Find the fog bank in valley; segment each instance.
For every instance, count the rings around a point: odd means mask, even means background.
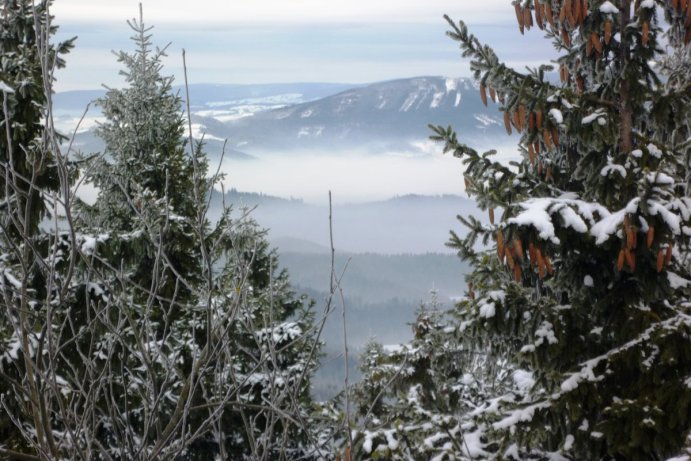
[[[412,194],[421,195],[464,195],[462,160],[453,157],[452,153],[442,154],[441,144],[424,141],[408,149],[381,152],[342,150],[335,149],[329,152],[291,152],[254,154],[255,160],[229,159],[224,161],[221,170],[226,176],[224,183],[226,190],[233,188],[242,191],[252,191],[285,198],[298,198],[312,204],[325,204],[331,190],[334,203],[352,203],[385,200],[393,197]],[[495,146],[478,146],[479,151],[493,148],[499,151],[497,158],[507,161],[519,155],[514,144]]]

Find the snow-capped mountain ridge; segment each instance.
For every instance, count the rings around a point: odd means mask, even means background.
[[[468,78],[415,77],[361,85],[332,84],[222,85],[190,85],[190,95],[194,137],[200,139],[203,133],[211,153],[219,152],[224,141],[228,140],[228,153],[234,150],[246,153],[279,152],[294,150],[362,150],[378,152],[417,151],[415,147],[431,135],[428,125],[454,126],[467,142],[486,143],[504,132],[498,108],[491,103],[488,108],[481,104],[477,83]],[[56,112],[61,129],[68,134],[84,110],[81,104],[102,96],[102,92],[86,91],[56,94]],[[90,128],[95,124],[84,124],[77,145],[81,149],[97,151],[100,145]],[[101,115],[92,111],[89,115],[95,122]]]
[[[496,107],[484,107],[480,100],[477,83],[465,78],[416,77],[382,82],[346,90],[327,97],[255,113],[251,116],[230,120],[198,120],[217,136],[230,138],[232,145],[261,150],[318,148],[342,146],[352,148],[370,144],[408,144],[412,141],[426,138],[431,134],[427,124],[444,125],[453,125],[473,139],[491,138],[503,130],[500,115]]]

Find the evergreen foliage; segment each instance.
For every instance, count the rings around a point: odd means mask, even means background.
[[[14,459],[202,460],[217,459],[291,459],[312,456],[319,442],[307,431],[311,411],[310,380],[320,353],[310,304],[292,292],[286,271],[277,271],[277,254],[269,248],[264,232],[243,212],[237,219],[226,206],[221,220],[213,226],[205,219],[215,178],[207,178],[207,159],[199,142],[187,154],[180,97],[171,93],[171,78],[161,76],[164,50],[152,48],[150,32],[141,19],[131,21],[136,51],[117,55],[125,67],[126,89],[109,91],[101,103],[106,121],[98,128],[107,148],[102,155],[81,160],[84,176],[99,188],[98,201],[92,206],[80,202],[76,207],[68,178],[72,176],[52,126],[33,121],[37,134],[60,162],[56,162],[56,183],[35,192],[64,206],[64,220],[53,219],[51,232],[38,230],[34,221],[22,220],[34,212],[30,200],[10,202],[18,233],[3,223],[0,281],[4,304],[0,314],[0,404],[9,417],[0,419],[0,457]],[[50,84],[33,100],[23,102],[44,115],[49,109]],[[22,12],[34,18],[48,11],[23,4]],[[40,176],[41,164],[29,165],[30,175]],[[18,187],[23,178],[12,177],[6,190]],[[42,61],[36,67],[45,74],[47,63]],[[40,279],[25,276],[31,269]],[[18,150],[29,147],[18,140]]]
[[[445,322],[436,345],[453,345],[455,341],[484,357],[485,364],[497,367],[490,382],[506,382],[497,388],[487,387],[487,369],[460,361],[450,388],[469,393],[478,378],[485,393],[467,407],[453,406],[437,392],[426,400],[418,390],[413,401],[419,407],[394,415],[384,411],[365,421],[400,441],[417,422],[420,407],[432,422],[448,415],[458,431],[437,437],[449,443],[441,449],[430,439],[405,445],[426,450],[401,454],[379,436],[361,447],[363,455],[401,459],[503,458],[507,459],[665,459],[691,449],[689,434],[691,427],[691,269],[689,255],[691,208],[689,189],[690,130],[689,23],[686,2],[644,1],[527,0],[514,3],[521,34],[535,24],[561,53],[557,61],[560,83],[547,78],[555,68],[547,64],[523,73],[505,66],[491,48],[479,42],[462,22],[451,25],[450,37],[457,41],[471,65],[483,101],[498,103],[508,132],[519,131],[522,160],[506,165],[493,160],[494,151],[480,153],[461,143],[452,128],[434,127],[435,138],[464,163],[466,189],[489,214],[489,226],[472,216],[461,218],[469,233],[463,238],[453,232],[450,244],[474,269],[468,280],[468,295],[454,310],[455,321]],[[390,396],[400,408],[416,389],[430,390],[446,380],[437,378],[438,357],[412,374],[421,378]],[[409,352],[385,358],[400,367],[416,358],[421,347],[414,341]],[[452,446],[470,435],[476,443],[465,448]],[[441,346],[429,351],[451,359]],[[456,376],[465,371],[471,375],[467,382]]]
[[[358,408],[356,416],[362,423],[354,442],[358,459],[390,459],[394,460],[453,459],[468,457],[486,458],[490,454],[480,441],[486,429],[485,423],[473,421],[470,415],[492,395],[511,388],[511,376],[506,370],[488,361],[486,355],[476,351],[465,342],[463,325],[454,316],[453,312],[441,310],[434,293],[432,300],[422,305],[412,326],[415,337],[410,343],[387,350],[375,343],[369,344],[362,356],[363,379],[353,391]]]
[[[32,381],[22,356],[32,345],[31,338],[18,335],[17,325],[22,324],[31,330],[41,332],[48,310],[44,302],[52,285],[45,283],[51,268],[43,260],[50,247],[50,238],[38,225],[56,203],[48,197],[56,192],[61,184],[52,138],[45,136],[45,128],[50,122],[47,103],[50,94],[45,91],[53,85],[52,69],[64,67],[63,55],[72,49],[74,38],[53,46],[48,40],[57,32],[48,13],[50,1],[3,0],[0,4],[0,160],[0,399],[2,406],[0,413],[30,418],[32,413],[38,410],[27,403],[27,383]],[[0,457],[4,456],[1,449],[5,447],[22,450],[25,446],[23,434],[11,418],[3,416],[0,420]],[[16,400],[5,396],[20,396]]]
[[[115,424],[104,407],[99,434],[111,456],[126,460],[132,445],[145,452],[158,445],[160,435],[190,391],[184,387],[194,368],[193,357],[201,355],[207,343],[207,316],[199,307],[204,295],[202,249],[209,226],[203,219],[203,196],[209,187],[205,157],[199,145],[190,157],[185,151],[184,124],[180,97],[171,92],[172,78],[161,76],[164,49],[153,48],[150,30],[141,19],[129,21],[136,50],[131,53],[121,51],[115,55],[124,67],[125,89],[109,89],[105,97],[99,101],[105,120],[96,131],[105,143],[105,152],[87,165],[87,177],[100,191],[94,206],[80,203],[79,231],[93,243],[89,251],[90,260],[80,273],[84,296],[84,316],[88,317],[89,306],[109,310],[118,330],[113,332],[104,325],[98,333],[100,347],[115,347],[116,354],[100,351],[108,360],[98,365],[122,370],[112,375],[109,393],[116,407],[126,409],[126,418]],[[165,400],[154,402],[162,389],[168,389]],[[153,346],[134,347],[138,343]]]
[[[215,424],[185,450],[183,459],[236,459],[249,456],[274,456],[278,449],[293,456],[308,449],[304,428],[294,420],[309,416],[309,381],[316,365],[318,345],[311,329],[312,317],[307,304],[291,291],[286,271],[277,272],[277,256],[256,224],[244,215],[235,220],[228,208],[219,223],[212,228],[204,217],[213,184],[207,177],[207,161],[199,142],[188,156],[183,139],[185,121],[181,112],[181,99],[172,92],[172,78],[161,76],[163,49],[152,50],[150,29],[140,20],[131,22],[135,53],[118,52],[128,86],[121,90],[111,89],[100,103],[107,121],[97,129],[106,144],[105,156],[98,161],[90,177],[101,192],[94,207],[84,207],[84,221],[93,231],[107,234],[102,246],[112,265],[125,261],[127,303],[135,322],[132,337],[156,338],[162,348],[182,362],[181,377],[170,376],[172,390],[183,389],[185,376],[193,371],[194,357],[217,345],[219,330],[230,339],[229,350],[218,360],[210,360],[200,378],[198,389],[189,396],[200,410],[191,412],[188,423],[198,431],[213,420]],[[149,417],[164,421],[176,410],[174,400]],[[126,405],[135,409],[143,404],[137,397]],[[147,381],[145,376],[127,377],[125,381]],[[126,439],[113,441],[114,448],[128,444]],[[223,406],[213,402],[227,400]],[[136,360],[130,370],[136,372]]]
[[[152,48],[150,28],[137,21],[131,21],[130,25],[134,33],[132,39],[137,49],[133,53],[117,52],[117,60],[126,67],[121,72],[127,85],[124,89],[109,89],[105,97],[98,101],[106,121],[98,127],[97,134],[105,143],[105,157],[101,157],[89,177],[100,191],[99,198],[90,211],[87,223],[94,228],[109,232],[138,233],[157,244],[128,249],[138,262],[132,269],[132,282],[144,289],[145,297],[156,278],[163,281],[156,294],[168,300],[175,296],[184,298],[199,280],[201,272],[199,238],[195,231],[199,211],[196,206],[199,193],[206,193],[205,184],[195,184],[195,175],[203,177],[207,175],[206,162],[200,149],[195,150],[193,159],[185,151],[186,144],[183,140],[185,120],[181,111],[181,98],[172,92],[172,77],[161,76],[164,49]],[[154,266],[159,248],[169,268],[163,270]],[[199,172],[194,171],[194,161],[198,164]],[[180,278],[186,282],[180,286]]]
[[[278,270],[278,256],[276,250],[270,248],[265,236],[251,219],[237,223],[226,242],[225,261],[218,282],[220,295],[213,301],[220,309],[233,311],[241,299],[235,322],[228,328],[235,344],[228,375],[235,388],[237,406],[228,408],[223,414],[220,423],[224,436],[226,459],[231,460],[251,456],[265,456],[269,459],[293,459],[310,458],[319,444],[311,430],[312,407],[310,378],[316,369],[321,344],[317,341],[312,304],[303,297],[297,297],[291,288],[286,270]]]
[[[0,7],[0,80],[7,88],[2,94],[3,98],[0,116],[0,127],[2,131],[0,138],[0,160],[1,164],[0,195],[3,225],[16,236],[25,230],[32,234],[37,234],[39,222],[48,211],[41,191],[56,191],[59,185],[58,175],[52,150],[51,139],[43,136],[47,104],[46,88],[52,87],[53,75],[43,69],[57,69],[64,66],[63,56],[73,47],[74,38],[52,46],[46,40],[58,30],[50,22],[51,18],[46,13],[51,1],[43,0],[34,7],[35,2],[27,0],[3,0]],[[25,209],[29,211],[27,216],[11,215],[10,210]],[[20,206],[8,207],[8,201],[20,201]],[[41,37],[42,29],[46,35]]]

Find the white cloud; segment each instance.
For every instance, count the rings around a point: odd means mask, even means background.
[[[285,22],[295,23],[328,22],[418,22],[439,21],[440,16],[445,13],[471,21],[495,21],[504,14],[511,19],[512,8],[508,0],[488,0],[472,2],[455,0],[332,0],[328,2],[321,0],[258,0],[250,1],[228,0],[207,0],[202,2],[185,0],[145,0],[144,4],[145,18],[152,22],[189,24],[196,23],[215,24]],[[60,0],[54,4],[53,11],[59,21],[109,22],[138,16],[138,0]]]
[[[520,36],[514,24],[514,13],[508,0],[469,1],[455,0],[334,0],[327,3],[322,0],[261,0],[249,1],[229,0],[144,0],[145,23],[155,25],[153,43],[162,45],[172,42],[165,62],[165,74],[175,75],[178,83],[182,82],[181,49],[186,48],[190,82],[239,83],[268,83],[298,81],[322,81],[364,83],[418,75],[469,76],[468,62],[460,58],[459,46],[444,35],[447,27],[441,16],[445,11],[455,19],[463,19],[480,39],[494,46],[501,59],[523,71],[523,63],[532,65],[547,61],[553,53],[551,45],[543,39],[539,30]],[[59,29],[58,40],[78,35],[76,47],[67,57],[67,68],[58,72],[57,91],[122,85],[121,68],[109,50],[132,50],[131,31],[124,20],[138,14],[138,0],[61,0],[54,3],[53,9]]]

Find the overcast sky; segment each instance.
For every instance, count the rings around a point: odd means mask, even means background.
[[[328,2],[321,0],[144,0],[144,21],[154,26],[154,42],[160,45],[171,44],[165,70],[181,83],[181,49],[186,48],[190,81],[213,83],[328,82],[361,83],[421,75],[469,76],[468,63],[461,60],[458,45],[444,35],[448,27],[441,17],[445,12],[455,19],[463,19],[482,40],[492,44],[503,59],[516,66],[534,65],[551,57],[550,46],[536,29],[523,37],[517,34],[513,9],[509,0],[332,0]],[[117,86],[121,81],[118,75],[119,66],[110,51],[131,48],[126,20],[138,15],[138,0],[57,0],[52,11],[60,28],[58,39],[77,35],[76,49],[67,57],[68,67],[58,73],[57,91],[98,88],[103,84]]]
[[[478,19],[492,22],[494,15],[513,11],[509,0],[406,0],[254,0],[250,1],[230,0],[145,0],[143,3],[147,17],[158,23],[198,24],[207,25],[211,23],[223,25],[232,24],[276,22],[283,23],[318,23],[367,22],[374,23],[395,21],[415,23],[424,22],[436,22],[442,13],[461,14]],[[58,0],[52,9],[60,21],[110,22],[137,15],[139,0]]]

